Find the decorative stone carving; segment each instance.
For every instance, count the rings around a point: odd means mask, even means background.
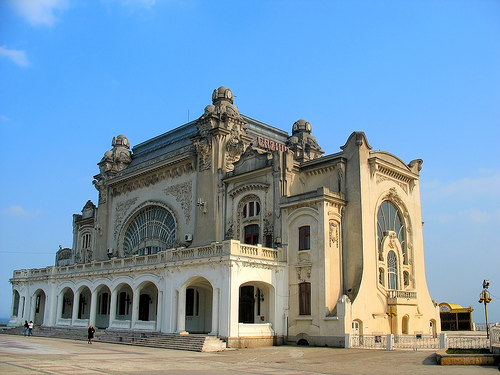
[[[197,152],[199,156],[199,171],[209,170],[211,167],[211,154],[212,146],[211,139],[207,137],[202,137],[202,138],[195,140],[194,143]]]
[[[329,241],[330,247],[335,243],[338,249],[339,245],[339,235],[338,222],[334,221],[335,220],[330,220],[329,223]]]
[[[197,121],[198,132],[198,136],[192,139],[199,157],[198,161],[200,171],[208,170],[212,168],[212,149],[214,144],[220,145],[224,151],[223,160],[219,162],[217,168],[223,168],[226,172],[234,170],[233,163],[238,160],[247,147],[249,140],[245,135],[247,130],[245,125],[245,121],[241,115],[238,109],[233,103],[233,93],[226,87],[222,86],[213,91],[212,100],[213,104],[206,106],[204,113]],[[213,137],[218,137],[217,141],[213,143]]]
[[[228,224],[229,229],[226,231],[225,238],[227,240],[233,239],[234,237],[233,223],[229,223],[231,224]]]
[[[301,162],[314,159],[320,157],[324,152],[318,144],[316,138],[311,135],[312,129],[311,124],[303,119],[300,119],[294,123],[292,129],[292,136],[288,138],[286,144],[294,153],[294,159]]]
[[[231,171],[235,169],[233,163],[239,160],[241,155],[243,154],[246,148],[246,144],[241,138],[239,132],[238,126],[234,125],[231,131],[231,135],[226,144],[226,158],[225,162],[226,170]]]
[[[117,204],[115,212],[114,233],[114,239],[116,240],[121,226],[124,218],[128,209],[133,205],[135,204],[138,198],[136,197],[123,202]]]
[[[62,246],[59,246],[59,249],[56,254],[56,266],[67,266],[71,264],[72,264],[73,250],[69,248],[62,248]]]
[[[164,189],[165,194],[169,195],[173,195],[176,199],[176,201],[180,203],[184,213],[186,220],[186,224],[189,224],[191,218],[192,198],[192,182],[185,182],[187,183],[178,184]]]
[[[264,228],[263,233],[265,239],[268,236],[272,236],[274,231],[272,221],[272,212],[268,213],[267,213],[266,218],[264,218]]]
[[[104,179],[114,176],[118,172],[124,170],[130,163],[132,159],[130,148],[130,144],[127,138],[123,135],[119,135],[113,138],[112,143],[113,149],[105,152],[104,156],[98,164],[100,171],[100,177]]]
[[[191,172],[194,170],[193,164],[190,160],[189,162],[182,164],[178,164],[162,170],[154,172],[135,180],[125,182],[121,184],[114,187],[112,192],[113,196],[119,196],[119,195],[134,191],[141,188],[152,186],[165,180],[171,178],[175,178]]]
[[[107,189],[104,183],[104,180],[100,179],[102,180],[93,180],[93,182],[92,182],[94,186],[99,193],[99,204],[105,204],[107,199],[106,192]]]

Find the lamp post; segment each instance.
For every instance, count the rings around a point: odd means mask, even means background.
[[[483,283],[483,289],[480,295],[479,303],[484,303],[485,311],[486,324],[486,328],[487,338],[489,338],[489,326],[488,322],[487,305],[491,300],[490,294],[487,289],[488,289],[490,283],[489,280],[484,280]]]

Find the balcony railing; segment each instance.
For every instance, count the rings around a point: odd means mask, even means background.
[[[392,305],[392,304],[403,305],[412,305],[416,303],[417,297],[417,292],[415,291],[392,290],[391,290],[390,289],[387,293],[388,299],[388,303]]]
[[[155,254],[141,256],[137,255],[125,258],[113,258],[113,259],[82,264],[75,264],[67,266],[55,266],[38,269],[31,269],[15,270],[13,274],[13,279],[17,279],[39,277],[43,278],[52,275],[58,275],[72,273],[92,272],[104,270],[115,270],[137,266],[145,266],[188,261],[198,259],[204,259],[217,257],[229,259],[233,256],[240,258],[248,258],[274,262],[286,261],[283,249],[266,248],[261,245],[253,245],[243,244],[238,241],[230,240],[220,243],[213,243],[209,245],[191,248],[174,248],[159,252]]]

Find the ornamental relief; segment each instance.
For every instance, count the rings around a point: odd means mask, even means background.
[[[212,144],[210,138],[206,137],[201,138],[193,141],[194,144],[199,157],[199,171],[210,170],[211,166],[211,158]]]
[[[239,126],[233,125],[230,136],[226,143],[225,167],[226,171],[231,171],[235,169],[233,163],[239,160],[241,156],[244,152],[247,146],[243,140],[241,139]]]
[[[193,199],[192,198],[192,182],[185,182],[187,183],[178,184],[164,189],[165,194],[174,196],[176,199],[176,201],[180,203],[186,220],[186,224],[189,224],[191,217],[191,208]]]
[[[176,166],[157,172],[149,174],[143,177],[130,182],[124,183],[113,188],[113,196],[117,196],[143,188],[155,185],[165,180],[170,179],[177,178],[185,174],[190,173],[194,171],[194,167],[191,161],[184,164]]]
[[[130,207],[136,203],[138,198],[136,197],[117,204],[116,207],[115,212],[114,233],[114,239],[116,240],[118,236],[119,230],[122,224],[127,211]]]
[[[338,249],[339,245],[339,224],[337,221],[331,220],[329,222],[329,245],[331,248],[334,243]]]
[[[393,178],[377,173],[376,176],[376,183],[379,184],[384,181],[390,181],[395,183],[400,187],[401,187],[403,191],[407,194],[408,194],[408,184],[401,182]]]

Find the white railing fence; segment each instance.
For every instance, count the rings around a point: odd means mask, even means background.
[[[500,326],[495,333],[491,332],[490,338],[479,336],[449,336],[444,332],[438,337],[434,337],[427,335],[368,335],[346,334],[346,347],[353,348],[380,349],[392,350],[395,349],[411,349],[415,350],[456,348],[454,349],[490,349],[493,343],[498,343],[500,339]]]

